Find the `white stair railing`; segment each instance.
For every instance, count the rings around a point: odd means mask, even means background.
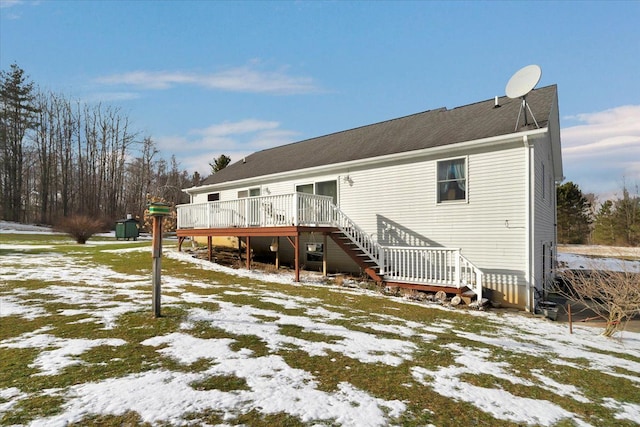
[[[370,235],[363,230],[353,221],[337,207],[333,204],[333,226],[337,227],[343,234],[347,237],[364,253],[377,264],[380,269],[381,274],[383,274],[383,263],[381,257],[381,245],[374,241]]]

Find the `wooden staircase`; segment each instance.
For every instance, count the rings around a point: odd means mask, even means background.
[[[383,279],[380,274],[380,268],[377,262],[371,258],[368,254],[355,243],[351,238],[341,231],[337,231],[330,234],[330,236],[335,243],[366,273],[371,279],[377,283],[382,283]]]

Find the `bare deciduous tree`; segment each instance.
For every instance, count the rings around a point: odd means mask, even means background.
[[[634,271],[621,261],[619,271],[606,271],[595,268],[588,270],[566,270],[561,273],[561,281],[557,282],[553,291],[571,302],[591,311],[598,317],[607,322],[602,335],[609,337],[626,328],[627,322],[640,314],[640,273]]]

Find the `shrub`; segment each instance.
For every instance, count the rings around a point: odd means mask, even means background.
[[[88,239],[95,234],[104,231],[106,228],[105,223],[100,219],[90,217],[82,215],[74,215],[76,216],[67,217],[63,219],[56,225],[55,230],[63,232],[74,238],[77,243],[81,244],[85,244]]]
[[[591,310],[596,316],[604,320],[606,324],[603,335],[608,337],[624,330],[628,321],[640,314],[640,275],[626,268],[622,265],[617,271],[606,271],[594,269],[586,271],[582,270],[568,270],[564,271],[554,287],[553,291],[570,301]]]

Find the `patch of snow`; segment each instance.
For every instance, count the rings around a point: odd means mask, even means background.
[[[401,340],[381,338],[362,332],[350,330],[342,326],[329,324],[301,316],[288,316],[275,311],[254,308],[249,306],[237,306],[231,303],[221,301],[219,310],[215,312],[199,309],[190,310],[189,321],[194,322],[208,322],[229,333],[240,335],[254,335],[262,339],[270,350],[275,351],[292,345],[306,352],[311,356],[324,356],[329,351],[341,353],[348,357],[356,359],[364,363],[383,363],[393,366],[397,366],[406,360],[412,360],[412,351],[416,348],[413,343]],[[309,341],[285,335],[279,333],[280,325],[293,325],[301,327],[306,331],[329,336],[334,339],[329,342]],[[263,322],[259,317],[266,317],[278,319],[272,322]],[[253,325],[249,329],[246,325]]]
[[[46,315],[47,312],[41,307],[23,303],[21,300],[13,296],[2,296],[0,299],[0,317],[17,316],[30,320],[32,320],[41,316]]]
[[[423,385],[432,387],[435,391],[443,396],[472,404],[482,411],[489,413],[495,418],[518,423],[524,423],[528,425],[534,425],[551,426],[564,419],[571,419],[580,426],[588,426],[574,414],[546,400],[538,400],[516,396],[502,389],[492,389],[473,385],[460,380],[460,376],[467,373],[471,370],[475,370],[475,366],[448,366],[433,372],[421,367],[412,367],[412,374],[414,379]],[[483,372],[479,368],[477,372]]]
[[[604,406],[617,411],[615,418],[618,419],[626,419],[635,422],[640,422],[640,405],[632,403],[623,402],[619,402],[614,399],[610,398],[606,398],[605,400]]]
[[[239,364],[225,344],[214,348],[222,353],[209,352],[209,357],[218,361],[210,370],[198,373],[185,373],[157,370],[70,387],[71,400],[64,405],[62,413],[34,421],[31,426],[64,426],[71,422],[77,422],[86,416],[94,414],[107,414],[120,415],[127,411],[134,411],[140,414],[143,422],[158,423],[184,424],[183,414],[203,412],[207,410],[224,411],[228,419],[232,414],[237,416],[252,411],[257,411],[266,414],[286,413],[300,418],[302,422],[331,421],[344,426],[388,426],[388,417],[398,417],[406,410],[404,403],[396,400],[388,401],[373,397],[349,384],[341,383],[335,392],[320,391],[310,374],[302,370],[289,367],[278,355],[243,360]],[[245,379],[249,389],[228,391],[210,390],[196,390],[192,384],[216,375],[233,375]]]
[[[604,257],[594,258],[584,255],[565,253],[558,253],[557,257],[559,264],[562,268],[566,268],[576,270],[599,270],[625,272],[636,273],[640,273],[640,260],[636,261],[622,260],[623,259]]]
[[[47,334],[27,334],[26,337],[20,337],[0,343],[0,347],[11,348],[44,348],[55,347],[53,350],[43,350],[29,367],[40,369],[40,372],[34,375],[56,375],[66,367],[82,363],[80,359],[74,358],[95,347],[102,346],[116,346],[125,345],[126,341],[119,339],[66,339],[60,338]]]
[[[8,388],[0,388],[0,414],[5,413],[22,400],[30,396],[26,393],[23,393],[20,389],[13,387]]]
[[[578,389],[578,388],[572,385],[559,383],[545,375],[538,370],[532,370],[531,374],[539,380],[541,384],[540,386],[558,395],[562,396],[566,396],[572,398],[577,401],[583,403],[590,403],[590,400],[583,395]]]
[[[8,221],[0,220],[0,234],[5,233],[35,234],[54,234],[52,227],[17,223]]]

